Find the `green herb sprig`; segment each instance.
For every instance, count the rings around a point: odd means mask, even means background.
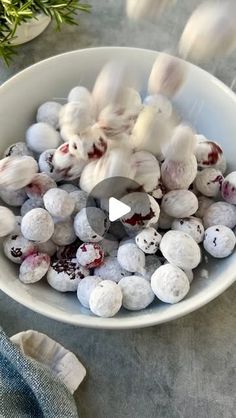
[[[50,17],[55,22],[57,30],[60,30],[62,24],[78,25],[76,17],[78,11],[86,12],[90,12],[91,8],[90,4],[83,3],[79,0],[68,0],[70,1],[59,0],[0,0],[0,58],[8,65],[16,52],[16,48],[10,43],[14,40],[17,27],[23,23],[28,21],[31,19],[37,19],[37,14],[42,13]]]

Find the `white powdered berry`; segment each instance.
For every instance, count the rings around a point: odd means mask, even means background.
[[[54,128],[54,129],[58,129],[59,127],[59,114],[61,110],[62,106],[60,103],[53,101],[49,101],[44,103],[38,108],[36,118],[37,122],[43,122],[48,124]]]
[[[63,173],[57,170],[53,161],[54,155],[56,151],[56,149],[48,149],[41,154],[40,153],[39,162],[38,160],[40,172],[46,173],[49,176],[56,181],[59,181],[63,179]]]
[[[194,193],[188,190],[173,190],[164,195],[161,205],[161,209],[168,215],[174,218],[181,218],[188,217],[192,215],[197,211],[198,207],[198,200]]]
[[[83,159],[78,159],[73,155],[71,153],[69,149],[69,142],[65,142],[67,143],[62,144],[55,152],[53,156],[53,165],[54,165],[57,172],[61,173],[62,178],[65,180],[71,181],[78,178],[80,175],[86,163],[87,162]]]
[[[28,212],[23,218],[21,224],[21,231],[24,237],[32,241],[39,242],[45,242],[49,240],[52,236],[54,231],[54,225],[53,220],[49,213],[44,209],[40,208],[36,208]]]
[[[187,294],[189,292],[190,288],[189,280],[186,274],[181,269],[174,265],[170,264],[165,264],[156,270],[151,279],[151,286],[153,291],[157,297],[159,299],[163,302],[172,304],[177,303],[183,299]]]
[[[5,203],[10,206],[18,207],[22,205],[25,201],[27,198],[27,196],[24,188],[22,189],[16,190],[12,190],[4,189],[0,190],[0,197],[3,201]]]
[[[103,264],[96,268],[95,267],[94,273],[95,275],[100,277],[104,280],[110,280],[115,282],[119,282],[121,279],[129,274],[119,263],[117,259],[117,257],[111,256],[107,256],[109,257],[105,257]]]
[[[0,188],[7,188],[11,190],[18,190],[24,187],[31,182],[34,176],[38,170],[38,165],[36,161],[32,157],[28,156],[23,156],[19,157],[7,157],[1,160],[0,161]]]
[[[202,242],[204,238],[204,227],[201,220],[198,218],[191,216],[193,217],[185,218],[175,219],[172,224],[172,230],[181,231],[186,233],[190,235],[198,244]]]
[[[172,264],[184,270],[190,270],[196,268],[199,264],[201,260],[201,253],[200,248],[194,239],[189,235],[181,231],[168,231],[163,237],[160,244],[160,249],[164,257]]]
[[[203,136],[203,140],[201,135],[196,135],[198,141],[195,148],[195,155],[197,159],[198,166],[201,168],[214,167],[220,163],[223,156],[223,151],[221,147],[215,142],[213,141],[209,141],[204,137]]]
[[[40,208],[44,209],[44,206],[43,201],[40,197],[39,199],[27,199],[23,204],[21,207],[20,212],[21,212],[21,216],[25,216],[26,214],[27,213],[33,209]]]
[[[171,97],[176,94],[183,84],[186,78],[187,69],[186,68],[186,63],[178,58],[164,53],[159,53],[157,58],[152,68],[148,83],[148,92],[151,94],[163,94],[164,96]]]
[[[197,162],[196,158],[194,154],[194,150],[196,143],[196,138],[192,130],[189,126],[179,125],[175,129],[170,143],[165,153],[165,159],[161,167],[162,182],[169,190],[184,189],[188,189],[194,180],[197,174]]]
[[[107,217],[104,212],[100,209],[95,207],[88,207],[82,209],[76,216],[74,220],[74,226],[75,232],[79,239],[85,242],[97,242],[101,241],[105,233],[109,227],[109,221]]]
[[[136,173],[134,177],[134,181],[135,181],[141,186],[142,186],[144,191],[148,193],[156,189],[159,183],[160,177],[160,168],[158,160],[152,154],[145,151],[140,151],[133,154],[132,159],[132,163],[136,169]]]
[[[84,131],[89,127],[93,125],[94,121],[92,116],[90,110],[85,103],[73,102],[71,101],[62,107],[59,118],[59,123],[61,128],[64,128],[62,136],[65,141],[69,141],[73,135],[79,134]]]
[[[144,273],[145,263],[145,255],[143,251],[136,246],[136,244],[132,243],[125,243],[119,247],[117,255],[117,259],[122,268],[130,272],[137,273]]]
[[[214,200],[205,196],[202,196],[202,195],[198,197],[198,209],[195,214],[196,217],[203,218],[207,209],[214,203]]]
[[[76,240],[76,235],[74,230],[73,221],[70,219],[65,219],[67,220],[56,222],[54,225],[54,232],[51,238],[52,240],[56,245],[63,246],[71,244]]]
[[[34,124],[29,127],[26,133],[26,142],[29,148],[35,152],[37,153],[41,153],[49,149],[57,148],[59,145],[60,141],[60,137],[58,133],[53,127],[48,124],[43,122],[39,122]]]
[[[179,43],[179,51],[183,58],[200,62],[229,54],[231,52],[235,49],[236,41],[236,30],[235,26],[236,12],[236,8],[234,2],[229,1],[223,2],[205,1],[196,8],[190,17],[185,27]]]
[[[39,252],[42,253],[49,255],[51,258],[57,251],[57,247],[55,243],[51,240],[51,239],[43,243],[37,243],[36,245]]]
[[[104,253],[102,249],[99,244],[95,243],[83,243],[78,249],[76,255],[76,257],[78,261],[81,265],[90,269],[95,268],[99,266],[103,263],[104,257]]]
[[[28,284],[37,282],[43,278],[46,274],[50,266],[50,257],[46,254],[40,253],[37,253],[27,256],[21,265],[19,272],[19,280],[25,284]]]
[[[64,259],[55,261],[54,261],[48,271],[47,276],[47,280],[50,286],[57,290],[61,292],[76,292],[79,284],[82,279],[90,274],[88,269],[80,265],[76,259]]]
[[[29,240],[25,238],[21,235],[13,235],[13,234],[4,239],[3,243],[3,247],[4,253],[8,259],[17,264],[21,264],[24,259],[29,255],[37,251],[37,249],[34,243],[30,242]]]
[[[85,308],[89,308],[89,302],[90,296],[92,292],[96,287],[102,280],[100,277],[93,275],[95,276],[88,276],[81,280],[78,286],[77,292],[77,296],[79,301]]]
[[[207,209],[203,218],[203,223],[206,229],[207,228],[208,228],[215,225],[224,225],[232,229],[235,227],[236,223],[236,207],[228,203],[224,202],[218,202],[214,203]]]
[[[203,243],[205,250],[215,258],[223,258],[227,257],[232,254],[236,244],[236,239],[235,235],[231,229],[223,225],[216,225],[207,229],[205,233],[205,238]]]
[[[144,105],[153,107],[153,108],[165,118],[168,119],[170,118],[172,114],[173,108],[171,101],[166,97],[160,94],[153,94],[155,95],[150,95],[145,98],[143,104],[144,102]]]
[[[7,208],[3,206],[0,206],[0,237],[3,237],[8,235],[13,232],[16,225],[16,220],[15,216],[12,211]]]
[[[129,310],[134,311],[145,309],[148,306],[153,302],[155,296],[153,292],[149,282],[142,277],[138,276],[128,276],[120,280],[119,285],[122,291],[123,299],[122,303],[125,308]]]
[[[153,225],[157,223],[159,216],[160,212],[160,208],[158,204],[155,199],[151,196],[145,193],[139,192],[134,192],[126,195],[121,199],[123,203],[131,207],[131,211],[126,215],[121,218],[123,225],[127,228],[135,231],[140,229],[144,227],[148,227]]]
[[[205,196],[210,197],[215,197],[219,194],[223,180],[223,178],[222,173],[218,170],[214,168],[206,168],[198,173],[195,180],[195,185],[198,191]]]
[[[3,157],[8,157],[12,156],[16,157],[21,156],[29,156],[33,157],[33,152],[30,150],[28,148],[25,142],[18,142],[9,146],[4,152]]]
[[[93,101],[92,96],[88,89],[82,86],[75,86],[77,87],[72,88],[69,93],[68,96],[68,102],[78,102],[85,105],[88,109],[89,110],[93,111],[94,104]]]
[[[234,171],[226,176],[222,184],[221,191],[222,196],[225,201],[231,204],[232,204],[236,205],[236,171]]]
[[[31,182],[27,186],[25,190],[29,198],[34,199],[42,198],[45,193],[52,188],[56,188],[57,186],[55,181],[49,176],[45,173],[39,173],[34,176],[34,177]]]
[[[159,247],[162,237],[154,228],[145,228],[138,233],[135,238],[136,245],[145,253],[148,254],[155,254],[157,251]]]
[[[89,300],[89,306],[91,311],[96,315],[102,317],[113,317],[120,309],[122,305],[122,293],[120,287],[115,283],[109,280],[105,280],[100,282],[91,293]]]
[[[44,194],[43,199],[45,207],[52,216],[57,217],[63,219],[63,218],[67,218],[73,213],[75,205],[73,199],[70,195],[70,194],[63,190],[56,188],[54,188],[49,190]]]

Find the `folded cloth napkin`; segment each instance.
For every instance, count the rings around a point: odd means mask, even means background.
[[[45,335],[31,330],[15,335],[9,340],[4,331],[0,328],[0,418],[22,418],[26,417],[45,418],[78,418],[78,412],[72,394],[81,382],[85,376],[86,372],[83,366],[74,355],[59,344]]]

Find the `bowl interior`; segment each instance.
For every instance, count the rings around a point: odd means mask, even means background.
[[[140,81],[142,91],[146,91],[146,84],[151,67],[158,53],[153,51],[130,48],[97,48],[95,49],[81,50],[59,55],[34,65],[18,74],[5,83],[0,89],[0,154],[10,144],[24,139],[26,129],[34,120],[37,107],[44,101],[60,99],[61,103],[67,96],[69,90],[76,85],[80,84],[91,88],[98,72],[105,62],[111,59],[124,60],[130,68],[130,72]],[[123,310],[114,318],[103,319],[95,317],[87,310],[80,305],[75,294],[62,294],[55,291],[43,281],[30,286],[24,285],[17,280],[17,268],[7,260],[1,252],[0,257],[0,286],[3,291],[20,303],[42,314],[64,322],[90,327],[111,328],[127,328],[147,326],[171,320],[193,311],[216,297],[234,282],[235,278],[236,258],[236,253],[227,259],[218,261],[210,258],[207,264],[201,266],[191,286],[191,290],[186,299],[175,305],[164,304],[155,302],[146,310],[138,312],[130,312]],[[185,119],[191,122],[199,133],[217,141],[222,145],[229,165],[229,170],[236,169],[235,157],[236,153],[236,143],[235,139],[236,129],[236,97],[226,86],[209,74],[195,66],[188,64],[189,68],[188,79],[184,86],[175,99],[176,106]],[[204,268],[208,270],[209,278],[202,278],[199,271]]]

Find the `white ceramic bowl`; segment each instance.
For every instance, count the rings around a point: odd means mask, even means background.
[[[158,52],[131,48],[112,48],[80,50],[59,55],[38,63],[21,72],[6,82],[0,89],[0,153],[11,143],[24,139],[25,130],[34,119],[37,107],[44,101],[56,98],[66,98],[69,90],[75,85],[80,84],[91,87],[98,72],[105,62],[111,59],[124,59],[140,76],[145,90],[148,75]],[[53,290],[46,283],[40,282],[33,285],[23,285],[17,278],[16,268],[0,253],[0,286],[3,291],[18,302],[37,312],[60,321],[81,326],[113,329],[143,327],[169,321],[187,314],[206,304],[218,296],[234,282],[236,275],[236,253],[227,259],[218,261],[210,259],[207,268],[209,272],[209,279],[204,279],[199,277],[195,278],[190,291],[186,299],[175,305],[156,303],[144,311],[137,312],[121,311],[116,317],[105,319],[96,317],[80,306],[75,294],[62,294]],[[219,142],[223,146],[230,168],[236,169],[236,116],[236,97],[231,90],[211,75],[195,66],[189,64],[189,74],[187,82],[184,87],[176,98],[176,102],[183,115],[194,124],[199,132]]]

